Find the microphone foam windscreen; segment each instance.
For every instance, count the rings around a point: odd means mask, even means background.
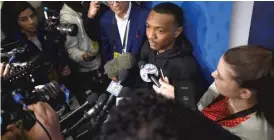
[[[123,53],[125,54],[121,54],[119,57],[112,60],[106,63],[104,67],[105,71],[109,78],[113,77],[117,77],[121,71],[129,69],[133,67],[134,67],[135,63],[136,63],[136,59],[135,58],[132,54],[128,53]]]
[[[114,77],[116,77],[118,74],[118,66],[117,61],[118,60],[114,59],[110,61],[105,64],[104,68],[105,72],[108,76],[109,78]]]
[[[118,66],[121,70],[124,69],[129,69],[133,67],[134,67],[134,66],[136,62],[136,60],[134,56],[130,53],[126,53],[122,54],[117,58]]]

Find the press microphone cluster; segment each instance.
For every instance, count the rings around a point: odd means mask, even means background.
[[[63,135],[66,136],[73,134],[77,128],[89,119],[93,121],[93,124],[91,124],[91,128],[92,126],[93,128],[99,126],[97,125],[102,123],[100,122],[105,119],[107,115],[109,108],[113,106],[113,102],[115,101],[117,95],[118,97],[123,87],[119,84],[126,78],[128,74],[127,71],[124,70],[119,73],[119,77],[120,81],[118,82],[116,82],[112,81],[108,87],[107,92],[111,93],[110,94],[109,97],[107,93],[102,93],[98,99],[96,102],[96,100],[98,96],[96,93],[92,93],[88,98],[86,102],[81,106],[75,110],[66,117],[60,121],[61,124],[65,122],[65,120],[69,120],[70,117],[73,116],[83,108],[88,105],[91,105],[95,103],[95,105],[85,113],[84,114],[81,119],[80,119],[73,125],[67,129],[64,129],[62,132]]]
[[[140,69],[140,75],[143,81],[148,82],[153,82],[157,87],[161,87],[161,85],[156,78],[157,76],[158,78],[159,72],[156,66],[152,64],[145,64],[147,63],[143,61],[139,61],[138,64],[138,65]]]
[[[129,74],[127,70],[123,70],[119,72],[118,76],[119,82],[117,82],[111,81],[106,91],[110,94],[107,100],[104,104],[99,112],[90,119],[90,123],[88,127],[88,130],[85,129],[83,133],[81,133],[75,138],[78,138],[91,132],[91,133],[95,135],[98,130],[98,128],[106,119],[108,115],[108,112],[110,109],[115,103],[116,96],[117,97],[119,97],[121,93],[123,94],[127,94],[122,92],[127,92],[130,90],[127,88],[122,86],[120,83],[124,81],[128,75]]]
[[[88,96],[87,101],[82,105],[69,114],[63,118],[62,118],[60,122],[60,123],[62,127],[62,123],[64,125],[67,121],[75,115],[87,106],[89,105],[93,105],[96,101],[97,97],[98,99],[98,94],[94,93],[92,93],[92,94]]]
[[[101,94],[98,99],[95,105],[89,110],[85,113],[84,114],[80,120],[76,122],[73,126],[68,129],[63,130],[62,134],[66,136],[67,135],[71,132],[73,132],[75,129],[76,128],[82,124],[87,120],[89,119],[98,113],[104,104],[107,98],[107,95],[105,94]]]
[[[114,105],[116,97],[120,96],[121,90],[123,93],[123,89],[124,87],[120,84],[125,81],[129,74],[128,70],[132,68],[136,65],[136,61],[134,57],[134,56],[129,53],[125,53],[123,54],[122,54],[117,58],[110,61],[104,66],[105,72],[108,76],[110,78],[115,77],[119,79],[118,83],[112,80],[108,87],[106,91],[108,91],[106,93],[102,93],[97,102],[95,101],[97,98],[95,93],[94,93],[88,97],[88,101],[78,108],[65,118],[60,121],[62,124],[65,120],[69,120],[68,118],[74,114],[83,108],[87,105],[94,104],[94,102],[96,102],[94,106],[85,113],[84,114],[81,119],[69,128],[62,131],[63,136],[74,135],[76,131],[75,130],[82,124],[88,120],[91,122],[87,125],[91,128],[84,133],[87,133],[96,130],[93,128],[98,128],[99,124],[100,126],[106,118],[108,112],[110,108]],[[128,88],[125,92],[129,91]]]

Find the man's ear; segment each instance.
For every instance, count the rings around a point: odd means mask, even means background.
[[[183,27],[178,27],[175,32],[175,36],[174,37],[176,38],[182,33],[183,29]]]

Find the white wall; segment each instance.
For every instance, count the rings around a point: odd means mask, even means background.
[[[248,42],[250,27],[254,1],[235,1],[234,3],[233,1],[232,14],[230,29],[230,33],[229,48],[235,47],[241,45],[246,45]]]

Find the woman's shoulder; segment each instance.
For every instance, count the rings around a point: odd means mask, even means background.
[[[239,125],[235,127],[230,128],[226,128],[230,131],[236,135],[237,135],[243,139],[250,140],[256,139],[265,140],[273,140],[274,138],[274,130],[272,126],[268,123],[264,117],[259,117],[254,114],[255,115],[250,116],[250,118]]]
[[[263,117],[259,117],[255,114],[253,114],[247,121],[243,122],[243,124],[242,125],[247,128],[252,129],[250,128],[256,129],[260,129],[262,131],[268,132],[272,132],[274,135],[274,130],[272,126],[269,124],[265,118],[266,117],[261,116]]]
[[[204,94],[200,100],[197,104],[197,106],[200,111],[202,110],[214,101],[214,99],[215,99],[220,95],[219,92],[218,92],[214,81],[209,87],[208,89]]]

